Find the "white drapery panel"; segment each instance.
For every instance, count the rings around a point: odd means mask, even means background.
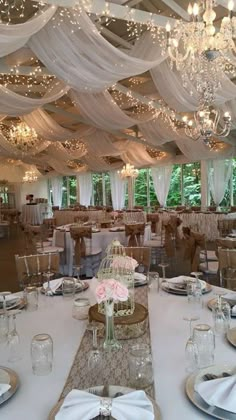
[[[218,158],[219,154],[225,158],[232,157],[236,150],[230,145],[225,143],[223,149],[220,150],[220,152],[217,150],[210,150],[208,146],[205,145],[202,139],[195,141],[187,137],[183,133],[183,136],[180,134],[179,138],[175,140],[178,147],[186,158],[192,161],[211,159]]]
[[[167,166],[163,166],[153,167],[151,170],[155,192],[160,205],[164,207],[166,206],[166,202],[170,186],[171,177],[173,165],[168,165]]]
[[[232,168],[232,160],[213,160],[208,162],[209,166],[208,168],[209,183],[210,189],[215,205],[218,207],[222,201],[224,197],[225,191],[226,191],[231,174]]]
[[[93,124],[102,129],[114,130],[118,129],[127,128],[132,126],[138,123],[138,120],[131,118],[124,113],[119,107],[116,103],[111,96],[108,91],[92,94],[86,93],[88,94],[79,93],[72,90],[71,93],[71,97],[77,107],[79,107],[80,114],[83,116],[89,121]]]
[[[185,89],[180,72],[171,69],[168,60],[165,60],[156,67],[151,69],[152,78],[155,85],[160,94],[168,105],[180,112],[193,111],[198,108],[198,99],[199,95],[193,83],[189,80]],[[223,103],[236,97],[236,85],[224,74],[221,81],[221,88],[217,90],[215,103],[218,105],[222,105]],[[189,93],[192,92],[192,95]]]
[[[53,199],[53,205],[61,207],[62,203],[62,199],[63,189],[62,191],[63,184],[63,180],[61,176],[57,177],[55,177],[51,178],[52,193]]]
[[[10,116],[19,116],[30,113],[35,109],[42,106],[47,103],[53,102],[63,96],[67,92],[69,88],[65,86],[63,82],[56,81],[52,83],[51,89],[49,88],[46,94],[40,99],[27,97],[20,95],[1,85],[0,88],[0,113],[9,115]]]
[[[159,52],[159,48],[155,48],[150,34],[146,35],[144,40],[139,41],[138,46],[133,51],[129,51],[129,55],[121,51],[108,42],[100,33],[85,12],[79,13],[75,11],[72,18],[77,21],[79,30],[71,32],[71,25],[68,17],[64,16],[62,22],[58,11],[55,16],[55,20],[48,22],[41,31],[31,37],[29,44],[30,47],[37,56],[51,72],[64,81],[71,87],[78,91],[85,92],[96,92],[101,91],[111,86],[119,80],[128,77],[142,73],[159,64],[164,59]],[[135,57],[133,56],[138,50],[140,55]],[[147,36],[150,40],[147,46]],[[150,58],[150,62],[147,58],[148,54]]]
[[[92,174],[91,172],[88,172],[84,173],[77,175],[77,189],[79,185],[79,191],[80,203],[81,205],[85,205],[87,207],[89,206],[91,202],[93,185],[92,182]]]
[[[178,131],[174,131],[167,121],[164,121],[160,116],[151,121],[145,123],[139,124],[139,128],[145,139],[150,143],[151,143],[156,146],[164,144],[170,141],[174,141],[179,138],[179,136]]]
[[[46,25],[48,21],[52,18],[55,13],[57,9],[54,5],[49,7],[44,8],[40,14],[30,19],[24,23],[18,24],[13,24],[8,25],[3,23],[0,24],[0,57],[7,55],[15,51],[24,46],[31,36],[36,33]]]
[[[60,126],[48,113],[41,109],[37,109],[31,113],[24,116],[23,118],[30,127],[35,129],[38,135],[51,141],[60,141],[62,142],[66,140],[75,139],[79,139],[84,136],[94,133],[96,130],[95,128],[86,126],[82,126],[75,131],[77,132],[71,132],[70,130]]]
[[[124,208],[125,202],[126,185],[126,181],[125,180],[120,178],[117,172],[118,171],[110,171],[109,174],[110,175],[111,193],[113,209],[116,210],[120,210]]]

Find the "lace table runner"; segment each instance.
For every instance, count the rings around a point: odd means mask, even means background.
[[[103,351],[102,353],[104,369],[99,378],[88,370],[88,357],[89,353],[92,348],[92,334],[90,331],[86,331],[82,339],[80,346],[76,355],[68,377],[60,398],[64,398],[72,389],[85,389],[97,385],[116,385],[130,387],[129,376],[128,359],[131,346],[138,344],[146,344],[150,345],[150,336],[149,323],[146,332],[141,336],[137,338],[126,340],[119,340],[122,344],[122,349],[118,351],[108,352]],[[135,301],[147,307],[148,305],[147,286],[141,287],[135,289]],[[151,396],[154,397],[154,390],[153,385],[144,390]],[[104,338],[99,338],[99,348],[102,349]]]

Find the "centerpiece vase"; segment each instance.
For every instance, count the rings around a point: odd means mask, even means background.
[[[115,336],[114,321],[114,302],[113,300],[109,300],[104,303],[105,309],[105,340],[103,346],[105,350],[111,351],[118,350],[122,348],[121,344],[118,342]]]

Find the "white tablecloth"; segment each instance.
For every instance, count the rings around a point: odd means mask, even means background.
[[[107,229],[103,229],[99,232],[92,234],[92,247],[97,249],[98,248],[102,248],[102,257],[104,257],[106,249],[111,242],[115,239],[119,240],[122,245],[127,245],[127,240],[125,236],[125,231],[119,232],[110,232],[108,228]],[[72,275],[73,269],[73,264],[74,244],[72,240],[69,232],[65,232],[65,242],[66,264],[64,267],[64,274]],[[146,241],[151,239],[151,229],[150,225],[145,227],[145,231],[144,240]],[[57,230],[55,229],[53,237],[53,245],[56,245],[56,234]]]
[[[21,384],[18,391],[8,402],[0,407],[0,420],[46,420],[50,409],[56,404],[64,385],[76,352],[78,348],[85,329],[86,321],[78,321],[72,318],[72,301],[65,300],[61,297],[51,297],[40,296],[39,310],[35,312],[28,312],[22,311],[17,320],[18,329],[23,343],[23,352],[24,356],[21,361],[13,363],[7,363],[3,345],[0,345],[0,365],[12,368],[19,374]],[[187,375],[185,371],[185,344],[189,335],[188,323],[182,320],[188,305],[186,297],[171,295],[160,296],[154,290],[149,293],[149,313],[154,373],[156,392],[156,399],[161,408],[162,420],[204,420],[212,418],[203,413],[193,406],[186,397],[184,385]],[[54,343],[54,361],[53,370],[50,375],[41,377],[33,375],[31,370],[30,349],[30,343],[33,336],[39,333],[48,333],[52,336]],[[215,360],[217,364],[228,363],[235,365],[235,350],[225,339],[216,338],[216,355]],[[211,311],[205,306],[198,322],[212,324],[212,318]],[[205,303],[213,296],[215,292],[211,292],[203,297]],[[90,289],[80,296],[90,296]],[[232,319],[232,327],[236,327],[236,319]],[[90,300],[94,303],[94,298]]]
[[[28,205],[26,204],[22,206],[22,212],[21,219],[24,224],[38,225],[42,224],[44,218],[48,218],[51,214],[51,206],[50,206],[46,203],[37,203],[39,204]]]
[[[197,228],[199,232],[205,234],[207,240],[212,241],[219,237],[218,224],[218,220],[225,219],[236,219],[236,213],[231,213],[227,214],[223,213],[196,213],[198,212],[186,213],[168,212],[159,213],[159,226],[161,229],[161,222],[167,220],[171,216],[178,216],[183,222],[181,226],[192,226],[193,230]]]

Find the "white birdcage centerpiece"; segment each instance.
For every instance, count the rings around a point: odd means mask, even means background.
[[[98,281],[105,280],[114,279],[127,287],[129,291],[129,296],[127,300],[122,302],[119,302],[114,305],[114,317],[122,317],[132,315],[134,312],[135,307],[134,296],[134,273],[135,265],[136,261],[129,257],[122,255],[115,255],[107,255],[101,262],[97,275]],[[98,305],[98,312],[105,314],[105,309],[103,303]]]
[[[115,239],[107,246],[106,251],[105,250],[107,256],[124,256],[126,255],[125,251],[125,247],[121,244],[119,240]]]

